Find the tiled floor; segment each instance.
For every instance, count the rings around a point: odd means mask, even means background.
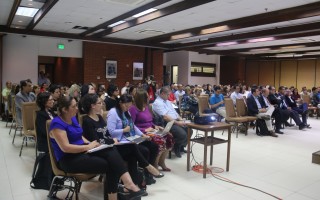
[[[297,130],[297,127],[285,128],[285,133],[277,138],[269,137],[259,137],[254,134],[254,130],[250,129],[248,136],[240,134],[238,139],[232,134],[231,157],[230,171],[221,173],[219,175],[239,183],[257,188],[274,195],[282,199],[295,200],[311,200],[320,199],[320,165],[310,163],[312,153],[320,150],[320,119],[310,118],[309,122],[313,128],[302,131]],[[209,175],[206,179],[203,179],[201,174],[186,171],[186,155],[179,159],[174,157],[167,160],[167,164],[172,170],[172,172],[166,173],[164,178],[158,179],[156,184],[148,187],[149,196],[142,199],[165,200],[212,200],[227,199],[248,200],[252,199],[265,200],[274,198],[257,191],[221,181]],[[23,138],[18,136],[14,145],[11,144],[12,138],[12,134],[8,136],[9,128],[5,128],[5,123],[0,122],[0,200],[41,200],[46,199],[48,191],[31,189],[29,185],[33,166],[35,159],[35,154],[34,147],[31,145],[25,148],[21,157],[18,156],[22,139]],[[81,190],[80,199],[86,199],[95,200],[102,199],[102,187],[100,183],[93,181],[94,182],[84,183]],[[214,167],[225,168],[226,160],[226,144],[222,144],[214,147]],[[202,156],[203,146],[196,144],[193,148],[195,158],[199,163],[203,160]],[[226,134],[215,133],[219,136],[226,137]]]

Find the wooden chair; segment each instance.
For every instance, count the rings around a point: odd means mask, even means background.
[[[241,123],[247,123],[249,122],[247,117],[241,117],[237,116],[234,105],[232,99],[228,98],[227,97],[224,101],[225,106],[226,110],[226,121],[235,123],[234,129],[235,127],[236,131],[236,137],[238,137],[239,127],[238,129],[238,124]]]
[[[313,113],[316,112],[316,117],[318,120],[319,114],[319,108],[315,106],[312,105],[310,96],[308,95],[301,95],[302,101],[303,103],[307,103],[308,107],[308,110],[311,110]]]
[[[248,121],[245,123],[244,124],[246,128],[245,136],[246,134],[247,136],[248,125],[249,123],[257,120],[258,118],[255,116],[248,116],[248,112],[246,103],[245,102],[244,103],[245,99],[236,99],[236,104],[237,116],[240,117],[246,117]]]
[[[96,174],[74,173],[67,173],[62,170],[58,167],[57,161],[55,157],[51,143],[50,137],[50,133],[48,131],[50,126],[51,120],[47,120],[46,125],[47,139],[49,150],[50,159],[52,167],[53,172],[55,176],[52,182],[49,192],[48,197],[49,199],[54,198],[55,198],[58,191],[58,188],[68,189],[69,191],[66,198],[64,199],[69,199],[71,200],[75,192],[76,198],[76,200],[80,199],[79,198],[78,194],[80,191],[81,186],[83,181],[87,181],[95,177],[97,175]],[[64,185],[64,183],[70,182],[75,184],[72,184]],[[62,181],[56,181],[57,177],[58,178],[62,179]]]
[[[80,126],[82,127],[83,121],[83,117],[87,115],[88,114],[82,114],[78,113],[78,121]]]
[[[19,156],[21,156],[24,144],[27,146],[27,142],[28,138],[33,138],[36,142],[36,134],[35,123],[34,112],[39,109],[38,108],[35,102],[23,102],[22,105],[22,123],[23,127],[22,128],[22,132],[23,138],[21,147],[20,151]],[[37,151],[36,149],[36,153],[37,155]]]
[[[22,126],[18,126],[16,123],[16,111],[15,100],[15,96],[11,96],[12,100],[12,115],[13,121],[12,119],[10,129],[9,134],[10,136],[11,132],[11,131],[14,127],[15,131],[14,137],[12,143],[13,145],[14,141],[14,140],[16,132],[19,128],[20,131],[22,131]]]

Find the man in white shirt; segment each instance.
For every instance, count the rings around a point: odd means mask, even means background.
[[[173,107],[171,102],[167,100],[170,93],[170,89],[167,87],[162,87],[160,90],[160,94],[152,105],[152,108],[155,113],[161,117],[163,117],[164,122],[169,122],[173,120],[175,120],[174,124],[170,130],[174,138],[175,142],[174,149],[173,149],[176,156],[180,158],[181,156],[181,152],[187,152],[183,149],[187,144],[187,128],[185,123],[180,116]]]
[[[243,94],[240,93],[240,87],[239,85],[235,85],[233,86],[234,92],[233,91],[230,97],[232,100],[234,105],[236,105],[236,99],[243,99]]]
[[[130,84],[128,80],[127,82],[126,80],[125,85],[121,90],[121,95],[129,93],[128,92],[129,88],[129,84]]]
[[[178,90],[174,93],[176,100],[177,103],[179,103],[179,96],[183,96],[185,94],[185,90],[184,92],[182,84],[178,84]]]

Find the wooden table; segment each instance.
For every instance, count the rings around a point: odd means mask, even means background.
[[[212,163],[213,145],[225,143],[228,143],[227,148],[227,158],[226,171],[229,171],[230,156],[231,138],[231,129],[232,125],[230,124],[225,123],[221,122],[214,122],[208,125],[202,125],[198,124],[190,123],[187,124],[188,129],[188,133],[187,154],[187,171],[190,171],[190,141],[205,145],[204,146],[204,159],[203,164],[204,162],[203,171],[203,178],[206,178],[207,164],[207,146],[211,146],[210,155],[210,165],[212,165]],[[227,140],[215,137],[214,136],[214,131],[218,131],[216,130],[228,130],[228,138]],[[191,129],[195,129],[197,130],[204,131],[205,134],[204,137],[191,139]],[[211,132],[211,136],[208,136],[208,132]]]

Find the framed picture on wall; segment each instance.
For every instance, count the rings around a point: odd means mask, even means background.
[[[106,77],[107,79],[116,78],[117,76],[117,61],[113,60],[106,60]]]
[[[141,62],[134,62],[133,65],[133,80],[143,80],[143,63]]]

